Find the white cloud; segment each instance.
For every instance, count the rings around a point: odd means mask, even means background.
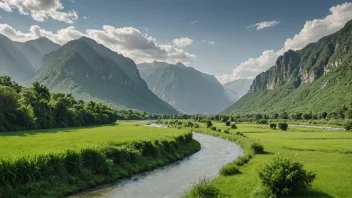
[[[281,55],[286,51],[290,49],[297,50],[301,49],[311,42],[315,42],[324,36],[331,34],[337,31],[343,27],[348,21],[352,19],[352,3],[344,3],[339,5],[334,6],[329,9],[330,12],[331,13],[324,18],[320,19],[315,19],[311,21],[306,21],[306,22],[301,31],[292,38],[287,39],[284,44],[283,48],[277,51],[269,50],[264,51],[261,56],[256,58],[252,58],[240,64],[234,69],[233,68],[232,74],[228,75],[217,76],[217,79],[222,83],[230,82],[230,81],[243,78],[253,78],[260,73],[268,69],[275,64],[277,57]]]
[[[87,16],[83,16],[83,19],[87,20],[89,18]]]
[[[187,37],[183,38],[177,38],[173,40],[173,44],[178,47],[182,48],[190,45],[193,43],[193,40],[189,38],[185,38]]]
[[[54,20],[65,22],[71,24],[78,19],[77,12],[74,10],[66,12],[60,11],[64,9],[64,8],[60,0],[1,0],[0,4],[0,8],[8,12],[12,12],[17,9],[21,15],[31,15],[32,18],[37,21],[42,22],[50,17]]]
[[[258,23],[257,23],[253,25],[248,26],[247,28],[256,27],[257,30],[260,30],[265,28],[272,27],[279,24],[280,22],[281,21],[276,21],[272,20],[274,21],[266,21]]]
[[[192,21],[191,24],[193,25],[199,23],[199,21]]]
[[[163,61],[170,63],[182,62],[186,64],[191,62],[196,59],[196,55],[188,53],[182,49],[167,44],[161,45],[157,43],[156,39],[143,33],[137,29],[132,27],[114,28],[116,27],[104,25],[102,29],[89,29],[84,33],[80,32],[72,26],[64,29],[61,29],[56,32],[49,31],[42,29],[38,26],[31,26],[29,32],[25,33],[18,31],[6,24],[0,24],[0,33],[8,37],[13,40],[22,42],[35,39],[44,36],[57,43],[64,44],[71,40],[77,39],[83,36],[89,37],[104,45],[114,51],[122,54],[133,59],[138,63],[142,62]]]
[[[214,45],[216,43],[214,41],[210,41],[207,43]]]

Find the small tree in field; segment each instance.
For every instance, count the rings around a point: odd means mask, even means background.
[[[311,184],[315,178],[315,174],[311,172],[306,171],[301,163],[292,160],[287,157],[277,155],[268,162],[263,165],[259,170],[259,177],[263,185],[271,190],[273,194],[280,196],[293,196],[299,194],[306,189],[311,186]]]
[[[235,123],[234,122],[231,126],[231,129],[237,129],[237,127]]]
[[[206,123],[207,128],[209,128],[214,125],[212,123],[210,120],[207,120]]]
[[[230,126],[231,124],[231,122],[230,121],[226,121],[225,124],[226,126]]]
[[[344,126],[345,130],[350,131],[352,128],[352,121],[346,121],[344,124]]]
[[[278,127],[282,130],[286,131],[288,127],[288,124],[286,123],[278,123]]]
[[[277,125],[274,123],[270,123],[270,128],[275,129],[276,129]]]

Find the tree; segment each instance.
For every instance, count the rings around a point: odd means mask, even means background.
[[[212,123],[210,120],[207,120],[206,123],[207,128],[209,128],[214,125]]]
[[[286,131],[288,127],[288,124],[286,123],[278,123],[278,127],[282,130]]]
[[[352,108],[350,108],[346,111],[345,116],[345,118],[348,119],[352,119]]]
[[[287,113],[288,112],[282,112],[279,116],[279,118],[284,119],[288,119],[289,117]]]
[[[231,124],[231,122],[230,121],[226,121],[225,124],[226,126],[230,126]]]
[[[323,112],[321,115],[322,118],[325,119],[326,119],[328,114],[326,113],[328,112]]]

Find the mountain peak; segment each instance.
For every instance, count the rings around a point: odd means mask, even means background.
[[[174,65],[179,66],[186,67],[182,62],[178,62]]]

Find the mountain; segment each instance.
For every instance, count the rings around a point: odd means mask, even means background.
[[[239,79],[232,81],[225,84],[223,86],[225,89],[226,96],[233,102],[237,101],[238,100],[248,92],[253,81],[253,79]]]
[[[154,113],[174,114],[178,112],[175,109],[160,99],[151,92],[145,82],[140,76],[135,64],[133,60],[116,53],[88,38],[83,37],[69,42],[56,50],[44,56],[42,67],[31,81],[37,81],[47,86],[51,91],[56,92],[71,93],[77,98],[84,100],[92,100],[104,103],[112,107],[119,109],[134,109]]]
[[[223,112],[225,114],[235,114],[266,113],[275,112],[279,113],[284,111],[288,112],[335,112],[344,107],[351,105],[352,91],[352,21],[349,21],[341,30],[331,35],[321,38],[318,42],[309,44],[303,49],[296,51],[289,50],[277,59],[276,64],[268,70],[260,74],[255,78],[248,94],[243,97]]]
[[[157,62],[155,61],[151,63],[144,63],[137,65],[138,68],[143,79],[147,82],[149,89],[162,99],[181,111],[190,114],[195,114],[199,113],[206,114],[212,114],[220,112],[230,105],[232,103],[224,96],[224,89],[214,76],[200,72],[191,67],[187,67],[181,63],[176,63],[175,65],[162,62]]]
[[[5,36],[0,34],[0,75],[8,75],[12,77],[16,81],[22,82],[29,79],[35,75],[35,70],[39,68],[41,64],[42,59],[44,55],[58,48],[60,46],[52,42],[48,39],[44,38],[40,38],[32,41],[24,42],[26,43],[16,42],[11,40]]]

